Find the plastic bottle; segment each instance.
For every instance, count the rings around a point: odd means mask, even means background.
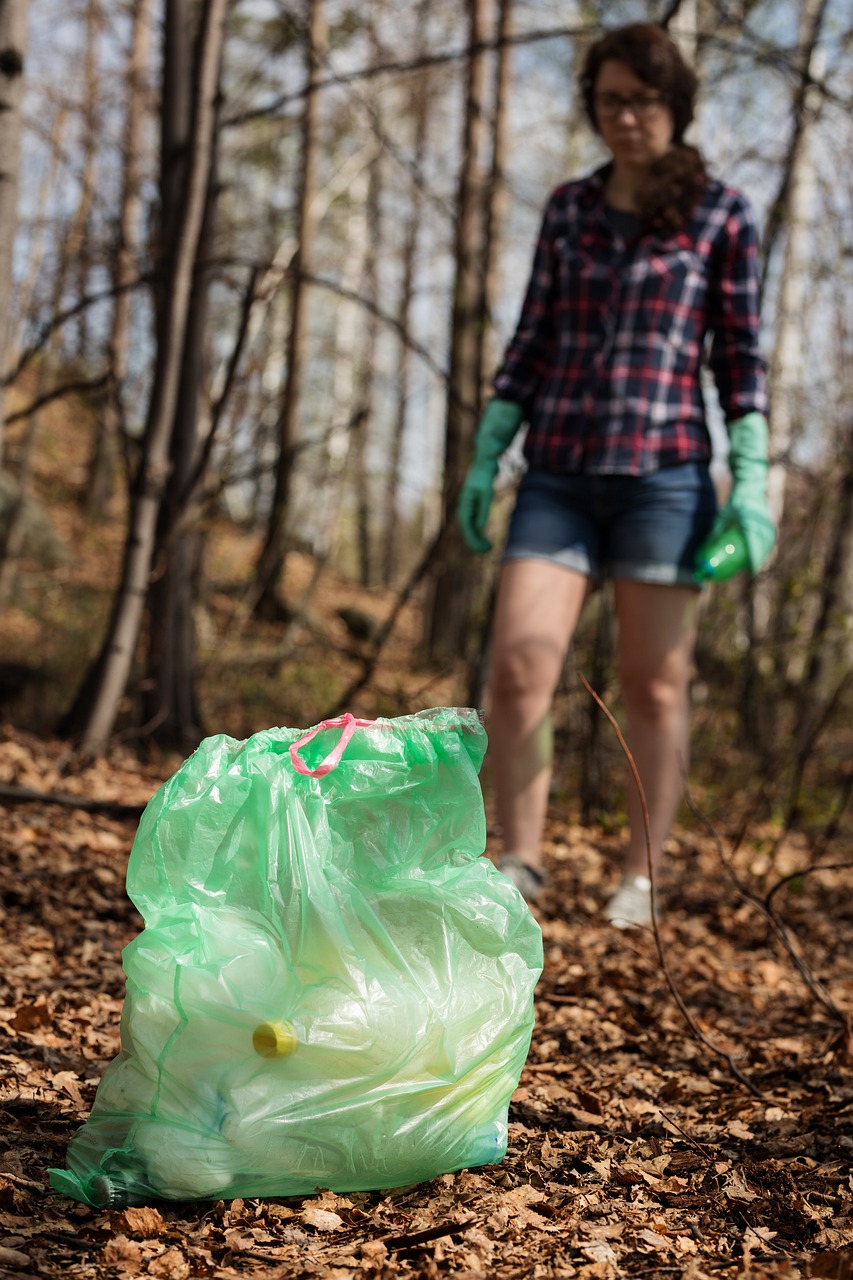
[[[253,1034],[253,1047],[256,1053],[265,1058],[276,1057],[287,1057],[293,1054],[298,1046],[298,1036],[293,1023],[288,1020],[277,1022],[268,1022],[258,1025]]]
[[[750,562],[746,541],[742,532],[738,527],[734,526],[724,531],[724,535],[717,535],[706,542],[697,552],[696,565],[694,576],[698,581],[708,581],[723,582],[743,571],[750,571]]]
[[[142,1163],[147,1181],[158,1195],[170,1199],[216,1199],[223,1196],[240,1169],[240,1160],[232,1144],[217,1133],[205,1131],[201,1125],[195,1128],[185,1127],[163,1119],[141,1122],[133,1136],[134,1154]]]
[[[125,1208],[128,1203],[127,1189],[123,1185],[103,1174],[92,1177],[89,1181],[86,1189],[91,1203],[97,1207],[111,1210]]]

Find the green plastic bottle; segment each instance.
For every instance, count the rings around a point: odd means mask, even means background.
[[[742,532],[738,527],[733,526],[709,539],[702,546],[697,553],[694,577],[701,582],[709,581],[720,582],[726,581],[743,571],[749,572],[751,567],[746,541]]]

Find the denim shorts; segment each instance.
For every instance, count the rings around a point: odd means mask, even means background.
[[[717,513],[716,491],[706,463],[688,463],[667,467],[643,476],[586,474],[557,475],[531,469],[522,477],[508,533],[504,559],[544,558],[595,579],[629,579],[651,583],[696,585],[693,574],[696,551],[709,533]]]

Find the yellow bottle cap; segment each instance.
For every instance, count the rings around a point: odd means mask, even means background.
[[[252,1041],[254,1050],[263,1057],[287,1057],[294,1053],[298,1045],[298,1040],[296,1030],[290,1021],[285,1020],[278,1022],[269,1022],[261,1024],[254,1031]]]

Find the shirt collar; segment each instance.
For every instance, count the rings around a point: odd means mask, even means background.
[[[591,213],[597,210],[603,212],[605,201],[605,184],[613,164],[607,163],[589,175],[585,184],[581,199],[581,204],[585,211]]]
[[[579,202],[584,218],[589,225],[596,224],[600,227],[605,227],[612,239],[614,234],[605,214],[605,186],[612,167],[612,162],[608,162],[587,176]],[[667,237],[659,232],[641,231],[639,239],[651,249],[659,251],[672,246],[689,247],[691,242],[689,236],[683,231]]]

